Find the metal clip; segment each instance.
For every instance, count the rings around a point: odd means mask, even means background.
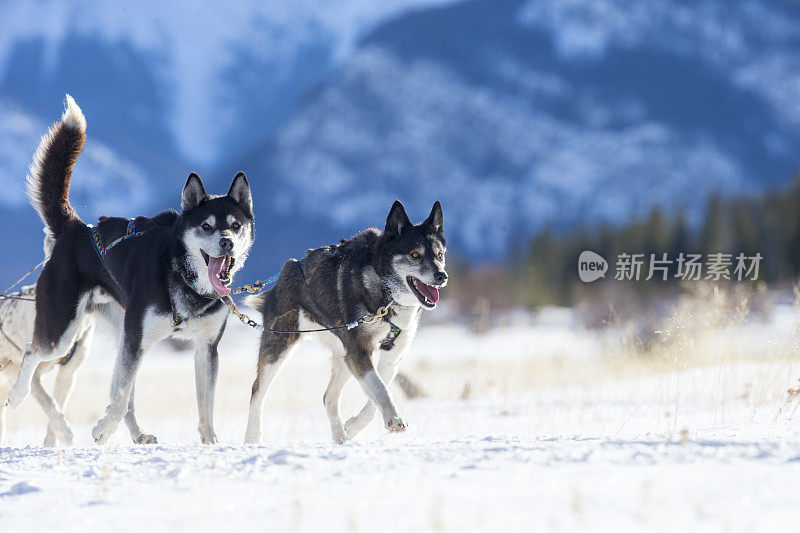
[[[362,317],[360,321],[364,323],[371,323],[381,318],[382,318],[388,314],[388,306],[382,306],[377,309],[376,313]]]

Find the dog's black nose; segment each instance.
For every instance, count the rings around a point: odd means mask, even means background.
[[[228,252],[232,250],[234,245],[232,239],[225,237],[224,237],[220,239],[219,244],[220,247],[223,252],[228,251]]]
[[[441,272],[436,272],[434,275],[435,282],[438,284],[442,284],[443,283],[448,279],[448,275],[443,271],[439,271]]]

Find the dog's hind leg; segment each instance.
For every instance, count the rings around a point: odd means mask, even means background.
[[[64,417],[66,413],[66,404],[74,387],[77,373],[80,368],[88,357],[94,330],[94,323],[89,321],[80,338],[76,342],[74,346],[74,351],[66,362],[57,364],[58,371],[56,376],[53,394],[53,398],[59,407],[60,412]],[[57,435],[52,423],[48,421],[47,433],[44,444],[46,446],[55,446]],[[64,442],[67,446],[70,443]]]
[[[57,438],[66,445],[71,447],[73,440],[73,433],[63,413],[54,399],[45,389],[42,384],[41,379],[42,375],[52,370],[53,362],[46,362],[39,365],[35,371],[31,381],[33,395],[45,413],[48,419],[48,433],[45,439],[45,446],[55,446]]]
[[[398,372],[399,366],[403,353],[397,350],[381,351],[380,359],[377,366],[377,372],[380,377],[388,387],[395,378]],[[346,434],[348,439],[352,439],[366,427],[372,420],[377,412],[377,408],[374,402],[368,399],[364,406],[358,414],[348,419],[345,425]]]
[[[35,373],[40,364],[56,360],[67,352],[72,343],[71,341],[74,336],[67,343],[63,340],[68,338],[66,333],[54,349],[46,351],[42,351],[34,349],[31,343],[27,343],[19,373],[8,395],[7,405],[13,408],[18,407],[31,391],[32,380]]]
[[[294,347],[298,338],[298,335],[265,333],[262,337],[259,356],[257,375],[252,387],[248,421],[245,438],[245,443],[258,443],[261,438],[261,425],[263,402],[269,388],[281,368],[283,363]],[[293,312],[291,319],[275,321],[276,329],[297,329],[297,313]]]
[[[263,406],[264,400],[270,386],[279,372],[287,355],[283,353],[282,357],[278,358],[273,362],[258,366],[257,375],[252,387],[248,421],[245,437],[245,443],[258,443],[261,438],[261,423]]]
[[[114,432],[128,411],[131,395],[143,353],[155,342],[168,335],[169,329],[158,327],[164,321],[157,318],[150,327],[145,328],[145,324],[150,322],[151,318],[147,314],[143,317],[139,314],[134,315],[129,310],[124,317],[124,330],[120,343],[120,347],[112,379],[110,395],[110,402],[106,409],[106,414],[96,425],[92,431],[92,436],[98,444],[104,445]]]
[[[53,275],[47,264],[37,283],[36,304],[38,310],[53,306],[59,306],[60,313],[50,317],[47,312],[37,313],[35,321],[33,340],[26,345],[19,373],[9,393],[7,404],[13,408],[18,407],[30,392],[33,375],[40,363],[58,359],[68,353],[77,338],[81,333],[90,293],[80,295],[77,291],[66,293],[57,293],[50,287],[53,283]],[[43,301],[44,293],[57,294],[53,301]],[[39,287],[43,285],[49,289],[40,291]]]
[[[134,405],[135,401],[135,382],[130,395],[128,405],[128,409],[124,419],[130,433],[132,439],[135,444],[157,444],[157,438],[153,435],[144,433],[140,427],[136,418]]]
[[[332,366],[331,377],[327,388],[323,396],[323,402],[330,422],[333,440],[337,444],[341,444],[348,440],[348,436],[341,418],[339,410],[340,398],[343,388],[352,376],[344,363],[343,354],[337,353],[332,355]]]

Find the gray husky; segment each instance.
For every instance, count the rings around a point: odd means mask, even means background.
[[[284,264],[275,286],[265,294],[248,299],[248,304],[262,312],[265,329],[285,331],[316,329],[347,324],[384,307],[389,310],[381,319],[363,323],[351,329],[343,328],[299,334],[266,331],[262,334],[256,378],[252,388],[249,419],[245,439],[246,443],[257,443],[261,436],[261,414],[264,398],[283,362],[301,338],[313,338],[324,344],[332,353],[332,375],[323,399],[330,422],[333,440],[339,444],[351,439],[373,419],[377,407],[389,432],[403,432],[407,425],[399,415],[386,386],[396,377],[400,360],[414,339],[421,309],[433,310],[439,299],[438,289],[446,285],[448,277],[445,271],[445,239],[443,235],[443,214],[439,201],[435,203],[429,216],[423,223],[415,225],[410,221],[402,204],[397,200],[390,210],[384,231],[370,229],[340,244],[309,250],[301,261],[293,259]],[[352,375],[356,378],[369,399],[361,411],[344,424],[339,415],[339,400],[342,389]],[[379,352],[377,369],[372,356]]]
[[[50,258],[44,267],[36,284],[36,314],[32,341],[26,347],[18,377],[8,395],[9,406],[17,407],[30,392],[32,376],[39,363],[60,358],[74,343],[87,314],[94,314],[122,334],[112,382],[110,403],[104,416],[91,432],[97,443],[106,443],[126,414],[133,412],[135,378],[144,353],[157,341],[170,336],[192,339],[196,346],[195,370],[201,441],[206,444],[218,442],[213,427],[213,406],[218,363],[217,349],[229,311],[220,298],[228,296],[234,274],[243,265],[254,239],[253,210],[250,186],[243,172],[236,175],[226,196],[208,196],[198,175],[191,173],[182,191],[180,214],[172,210],[131,220],[104,216],[94,227],[82,222],[69,200],[69,186],[73,166],[82,149],[85,138],[86,121],[78,105],[68,96],[66,109],[62,117],[42,139],[28,178],[28,197],[56,241]],[[135,443],[153,443],[156,438],[139,430]],[[106,296],[100,303],[94,298],[99,289]]]

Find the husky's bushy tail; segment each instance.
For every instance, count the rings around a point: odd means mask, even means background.
[[[246,297],[244,301],[245,305],[257,310],[261,311],[262,309],[264,300],[266,296],[265,294],[258,294],[256,295],[250,295]]]
[[[66,107],[60,121],[52,126],[42,138],[33,159],[27,179],[27,195],[31,204],[36,210],[52,236],[56,238],[62,233],[69,220],[80,220],[69,200],[69,186],[73,167],[83,147],[85,139],[86,121],[81,110],[70,95],[66,95]]]

